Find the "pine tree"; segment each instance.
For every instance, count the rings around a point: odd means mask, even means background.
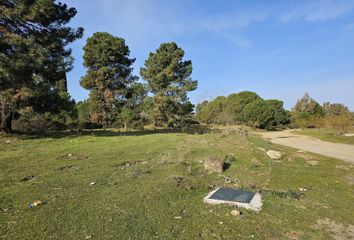
[[[128,98],[130,88],[138,79],[137,77],[132,75],[133,68],[131,67],[135,60],[135,59],[129,57],[130,51],[123,38],[116,37],[108,33],[102,32],[95,32],[93,36],[87,39],[87,42],[84,48],[84,65],[87,69],[87,73],[80,81],[81,86],[90,91],[89,103],[92,121],[95,123],[101,124],[105,128],[111,126],[114,121],[117,120],[122,109],[126,104]]]
[[[140,73],[144,80],[147,81],[148,89],[153,95],[150,113],[153,125],[162,124],[170,126],[182,124],[185,119],[193,110],[193,105],[188,101],[187,93],[196,89],[197,87],[197,82],[190,77],[192,73],[192,62],[189,60],[183,61],[184,52],[183,49],[179,48],[175,42],[161,44],[155,53],[151,53],[145,63],[143,68],[141,68]]]
[[[65,91],[65,73],[71,69],[72,65],[71,49],[65,48],[68,44],[81,37],[83,32],[82,28],[74,29],[66,26],[71,19],[77,14],[75,8],[68,8],[66,4],[58,3],[53,0],[34,0],[30,1],[22,0],[2,0],[0,7],[1,16],[0,21],[0,132],[12,132],[12,120],[20,114],[22,109],[26,109],[30,108],[36,111],[42,111],[53,112],[60,111],[63,102],[68,102],[70,96]]]

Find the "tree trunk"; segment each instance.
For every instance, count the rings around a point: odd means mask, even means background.
[[[124,124],[124,129],[126,133],[127,130],[127,121],[125,121]]]
[[[9,133],[13,132],[12,131],[12,119],[13,115],[10,108],[9,110],[7,107],[8,105],[5,103],[4,103],[0,105],[1,109],[0,121],[0,132]]]

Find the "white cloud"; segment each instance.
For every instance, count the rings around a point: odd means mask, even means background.
[[[354,9],[354,0],[313,0],[302,6],[294,8],[293,10],[288,10],[281,14],[279,18],[280,22],[286,22],[298,20],[313,21],[325,21],[338,18],[348,13]]]

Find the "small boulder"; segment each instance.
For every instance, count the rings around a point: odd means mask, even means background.
[[[310,161],[307,161],[307,163],[311,166],[316,166],[320,163],[318,161],[314,160]]]
[[[211,172],[218,173],[222,173],[224,168],[224,162],[223,160],[212,157],[208,157],[204,162],[204,165],[205,169]]]
[[[229,213],[233,216],[237,216],[241,215],[241,212],[237,210],[233,210]]]
[[[266,154],[272,159],[280,159],[282,157],[282,153],[274,150],[268,150]]]

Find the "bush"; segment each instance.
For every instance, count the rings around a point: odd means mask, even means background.
[[[50,118],[44,114],[35,114],[31,115],[27,114],[25,115],[21,115],[21,117],[13,122],[13,129],[16,131],[24,133],[44,133],[50,131],[58,131],[67,129],[66,125],[57,121],[55,121]]]

